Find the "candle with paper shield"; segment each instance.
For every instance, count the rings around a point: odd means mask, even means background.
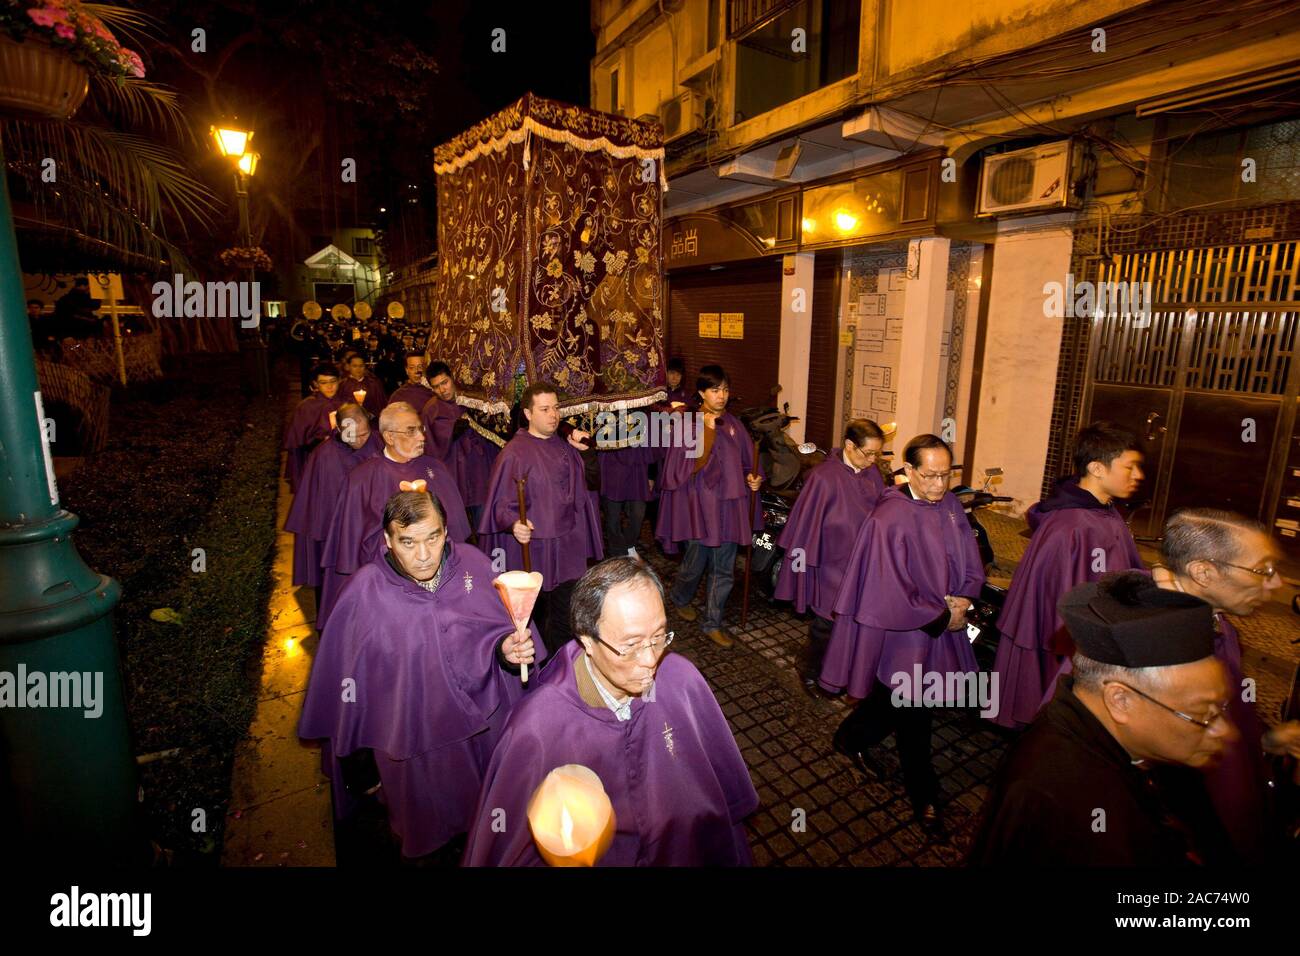
[[[328,418],[331,430],[337,429],[337,410],[331,410],[328,414]]]
[[[508,571],[494,578],[493,584],[515,625],[517,633],[525,631],[530,617],[542,587],[543,577],[540,572]],[[526,683],[528,679],[528,664],[521,664],[521,682]]]
[[[616,830],[616,817],[610,801],[598,776],[586,766],[570,764],[553,769],[530,798],[527,811],[530,828],[540,855],[551,867],[594,867],[610,847]]]
[[[353,391],[353,396],[357,404],[363,404],[367,393],[364,389],[358,389]]]

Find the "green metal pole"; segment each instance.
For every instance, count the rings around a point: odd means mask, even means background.
[[[0,153],[0,845],[9,859],[110,864],[137,863],[146,847],[139,824],[136,772],[111,613],[122,593],[116,581],[91,570],[78,555],[71,536],[78,518],[61,508],[43,422],[44,417],[24,299],[12,209]]]

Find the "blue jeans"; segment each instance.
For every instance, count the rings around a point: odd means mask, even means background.
[[[702,630],[713,630],[721,628],[724,609],[733,585],[734,566],[738,545],[731,541],[716,547],[707,547],[696,541],[689,541],[675,581],[670,593],[671,600],[678,608],[687,605],[693,598],[701,578],[707,569],[709,575],[706,591],[706,603],[701,625]]]

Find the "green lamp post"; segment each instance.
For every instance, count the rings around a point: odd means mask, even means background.
[[[60,507],[25,304],[13,217],[6,178],[0,175],[0,844],[11,861],[122,863],[138,862],[147,848],[139,826],[138,785],[111,614],[121,595],[118,583],[87,568],[71,540],[78,519]],[[86,97],[86,70],[55,49],[35,40],[19,43],[0,37],[0,114],[48,119],[68,119]]]

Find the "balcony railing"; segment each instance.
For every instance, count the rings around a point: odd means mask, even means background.
[[[788,9],[796,5],[801,0],[728,0],[728,38],[733,40],[747,33]]]

